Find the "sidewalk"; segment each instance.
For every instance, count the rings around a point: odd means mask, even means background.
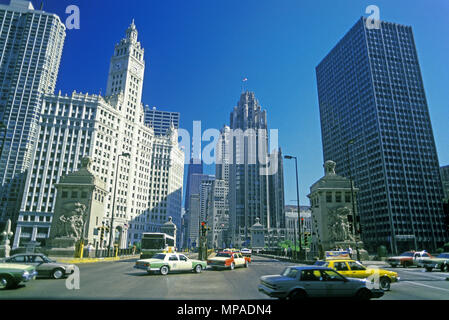
[[[104,262],[117,261],[131,259],[136,259],[140,258],[140,255],[132,255],[128,256],[115,257],[95,258],[78,258],[56,257],[50,257],[48,258],[58,261],[56,262],[71,264],[82,264],[93,263]]]

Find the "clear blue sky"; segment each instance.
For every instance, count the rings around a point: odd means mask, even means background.
[[[125,30],[134,17],[139,33],[139,39],[144,47],[147,66],[144,85],[143,102],[162,109],[181,112],[181,126],[191,132],[193,120],[202,120],[202,128],[220,128],[229,122],[229,114],[239,98],[243,76],[248,78],[248,89],[254,91],[261,104],[268,112],[269,127],[279,129],[279,143],[285,153],[300,156],[300,183],[301,205],[309,204],[306,195],[311,184],[323,175],[323,162],[315,71],[315,67],[361,16],[365,15],[365,8],[372,3],[380,8],[381,19],[412,26],[414,33],[441,166],[449,163],[449,66],[448,62],[449,42],[449,30],[447,19],[449,12],[449,1],[385,0],[366,1],[352,0],[318,0],[312,1],[286,0],[110,0],[49,0],[44,2],[44,10],[57,13],[65,22],[66,17],[65,8],[72,4],[78,5],[81,13],[81,30],[68,30],[59,76],[57,90],[70,93],[74,90],[92,93],[104,92],[110,59],[114,46],[124,35]],[[296,199],[296,190],[293,161],[286,161],[285,166],[285,199],[287,204]],[[41,0],[33,0],[35,7],[39,7]],[[211,166],[206,172],[213,174],[215,169]],[[10,0],[0,0],[3,4]]]

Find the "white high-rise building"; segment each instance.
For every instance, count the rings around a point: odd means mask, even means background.
[[[119,243],[122,248],[133,242],[139,241],[143,232],[156,230],[167,221],[169,214],[180,221],[184,154],[179,148],[177,138],[177,131],[173,129],[164,136],[155,138],[154,130],[144,124],[144,113],[141,98],[145,65],[144,60],[144,52],[137,40],[137,30],[133,22],[126,32],[126,37],[117,44],[111,60],[106,97],[96,95],[82,94],[74,92],[71,96],[46,94],[43,100],[43,108],[38,135],[39,143],[35,146],[31,166],[26,180],[25,189],[15,235],[14,247],[20,246],[24,242],[37,240],[41,242],[48,236],[55,202],[55,185],[62,175],[79,169],[82,157],[89,156],[93,159],[92,169],[99,179],[103,180],[109,193],[105,200],[105,212],[103,221],[109,227],[113,221],[115,243]],[[109,235],[105,236],[103,246],[108,244]]]
[[[10,219],[16,221],[22,195],[23,181],[31,160],[33,147],[36,141],[43,93],[54,93],[65,36],[65,26],[57,15],[39,10],[35,10],[31,1],[11,0],[9,5],[0,5],[0,120],[1,126],[0,135],[0,221]]]
[[[165,135],[154,135],[153,152],[150,170],[150,197],[148,200],[148,207],[150,215],[150,219],[145,223],[141,223],[142,230],[146,226],[145,232],[160,232],[163,224],[168,221],[168,217],[172,217],[173,221],[177,226],[177,239],[181,239],[180,233],[181,229],[182,197],[182,193],[184,173],[184,152],[179,148],[178,141],[178,131],[172,125]],[[137,236],[134,235],[132,241],[135,242],[139,239],[141,233]]]

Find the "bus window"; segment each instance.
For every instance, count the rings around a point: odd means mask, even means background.
[[[166,240],[166,244],[169,246],[173,247],[174,245],[174,239],[168,238],[167,236]]]

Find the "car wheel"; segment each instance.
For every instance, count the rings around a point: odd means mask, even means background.
[[[305,291],[301,290],[295,290],[289,294],[288,299],[291,300],[303,300],[307,298],[307,295]]]
[[[8,275],[0,275],[0,289],[9,289],[13,288],[17,286],[17,283]]]
[[[360,289],[356,294],[356,298],[359,300],[370,300],[371,298],[371,292],[367,289]]]
[[[62,269],[58,268],[59,269],[54,269],[52,272],[51,277],[54,279],[61,279],[64,275],[64,271]]]
[[[235,269],[235,264],[233,261],[230,266],[230,269],[233,270]]]
[[[160,273],[163,275],[167,275],[169,272],[169,268],[166,266],[162,266],[160,269]]]
[[[440,268],[441,272],[444,272],[445,270],[449,271],[449,265],[443,264],[442,264]]]
[[[387,277],[382,277],[380,280],[380,288],[385,291],[389,291],[391,286],[391,280]]]
[[[201,273],[202,271],[202,267],[199,263],[195,268],[195,272],[197,273]]]

